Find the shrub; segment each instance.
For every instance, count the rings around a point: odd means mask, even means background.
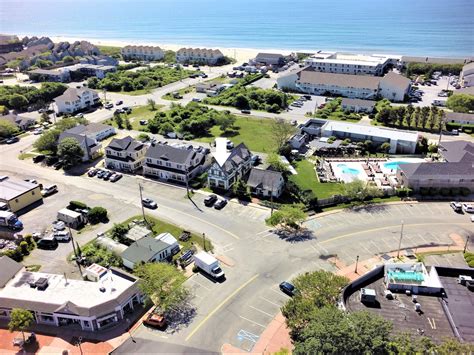
[[[449,188],[444,188],[444,187],[440,189],[439,192],[442,196],[449,196],[451,191]]]
[[[83,209],[87,209],[88,207],[85,203],[78,201],[70,201],[68,206],[67,208],[71,210]]]
[[[92,224],[96,224],[100,222],[107,223],[108,219],[107,215],[108,213],[106,209],[102,207],[94,207],[89,211],[88,216],[89,222]]]
[[[471,192],[469,188],[465,187],[460,187],[460,194],[463,196],[468,196]]]
[[[460,193],[460,188],[456,187],[454,187],[450,189],[450,195],[455,196],[459,195]]]
[[[423,187],[421,187],[419,191],[422,196],[426,196],[430,195],[430,191],[429,188]]]
[[[29,247],[27,242],[26,241],[22,241],[21,243],[20,241],[19,247],[21,254],[26,255],[30,254],[29,253]]]
[[[435,187],[430,187],[429,190],[429,195],[434,196],[439,194],[439,189]]]

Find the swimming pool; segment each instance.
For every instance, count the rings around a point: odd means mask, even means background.
[[[394,171],[398,169],[400,164],[407,164],[410,162],[404,161],[390,161],[383,164],[383,166],[387,169],[394,170]]]
[[[340,168],[341,168],[342,173],[354,175],[357,175],[361,172],[357,169],[349,167],[345,164],[338,164],[337,167]]]

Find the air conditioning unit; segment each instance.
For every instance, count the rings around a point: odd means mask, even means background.
[[[471,276],[463,275],[459,275],[458,282],[458,283],[462,285],[466,285],[466,282],[469,281],[473,281],[472,277]]]
[[[360,291],[360,301],[363,303],[375,303],[376,299],[376,291],[373,289],[362,288]]]

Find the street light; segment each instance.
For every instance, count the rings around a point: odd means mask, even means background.
[[[131,330],[130,324],[131,326],[131,322],[129,318],[126,318],[126,321],[128,325],[128,327],[127,331],[133,343],[136,343],[136,341],[133,337],[131,333],[131,332],[130,328]]]
[[[464,248],[463,253],[465,253],[467,248],[468,243],[470,238],[470,236],[467,236],[466,242]]]
[[[398,259],[400,255],[400,251],[403,235],[404,226],[404,222],[402,219],[401,224],[400,237],[399,242],[397,256]]]
[[[80,335],[76,344],[76,346],[78,346],[80,350],[81,355],[83,354],[82,348],[81,345],[82,341],[82,337]]]

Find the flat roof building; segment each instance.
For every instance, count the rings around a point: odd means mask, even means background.
[[[9,176],[0,176],[0,202],[6,203],[12,212],[16,212],[33,204],[42,200],[41,190],[39,185],[26,181],[8,177]]]
[[[82,330],[91,331],[97,331],[124,320],[127,313],[132,312],[135,307],[143,302],[143,297],[139,291],[137,278],[115,268],[111,268],[106,272],[98,273],[96,282],[70,279],[63,275],[24,271],[23,269],[8,267],[8,280],[4,285],[0,285],[0,318],[9,319],[11,312],[13,308],[20,308],[28,310],[34,313],[36,323],[57,326],[80,325]],[[12,263],[6,256],[0,258],[0,268],[4,273],[4,265]]]

